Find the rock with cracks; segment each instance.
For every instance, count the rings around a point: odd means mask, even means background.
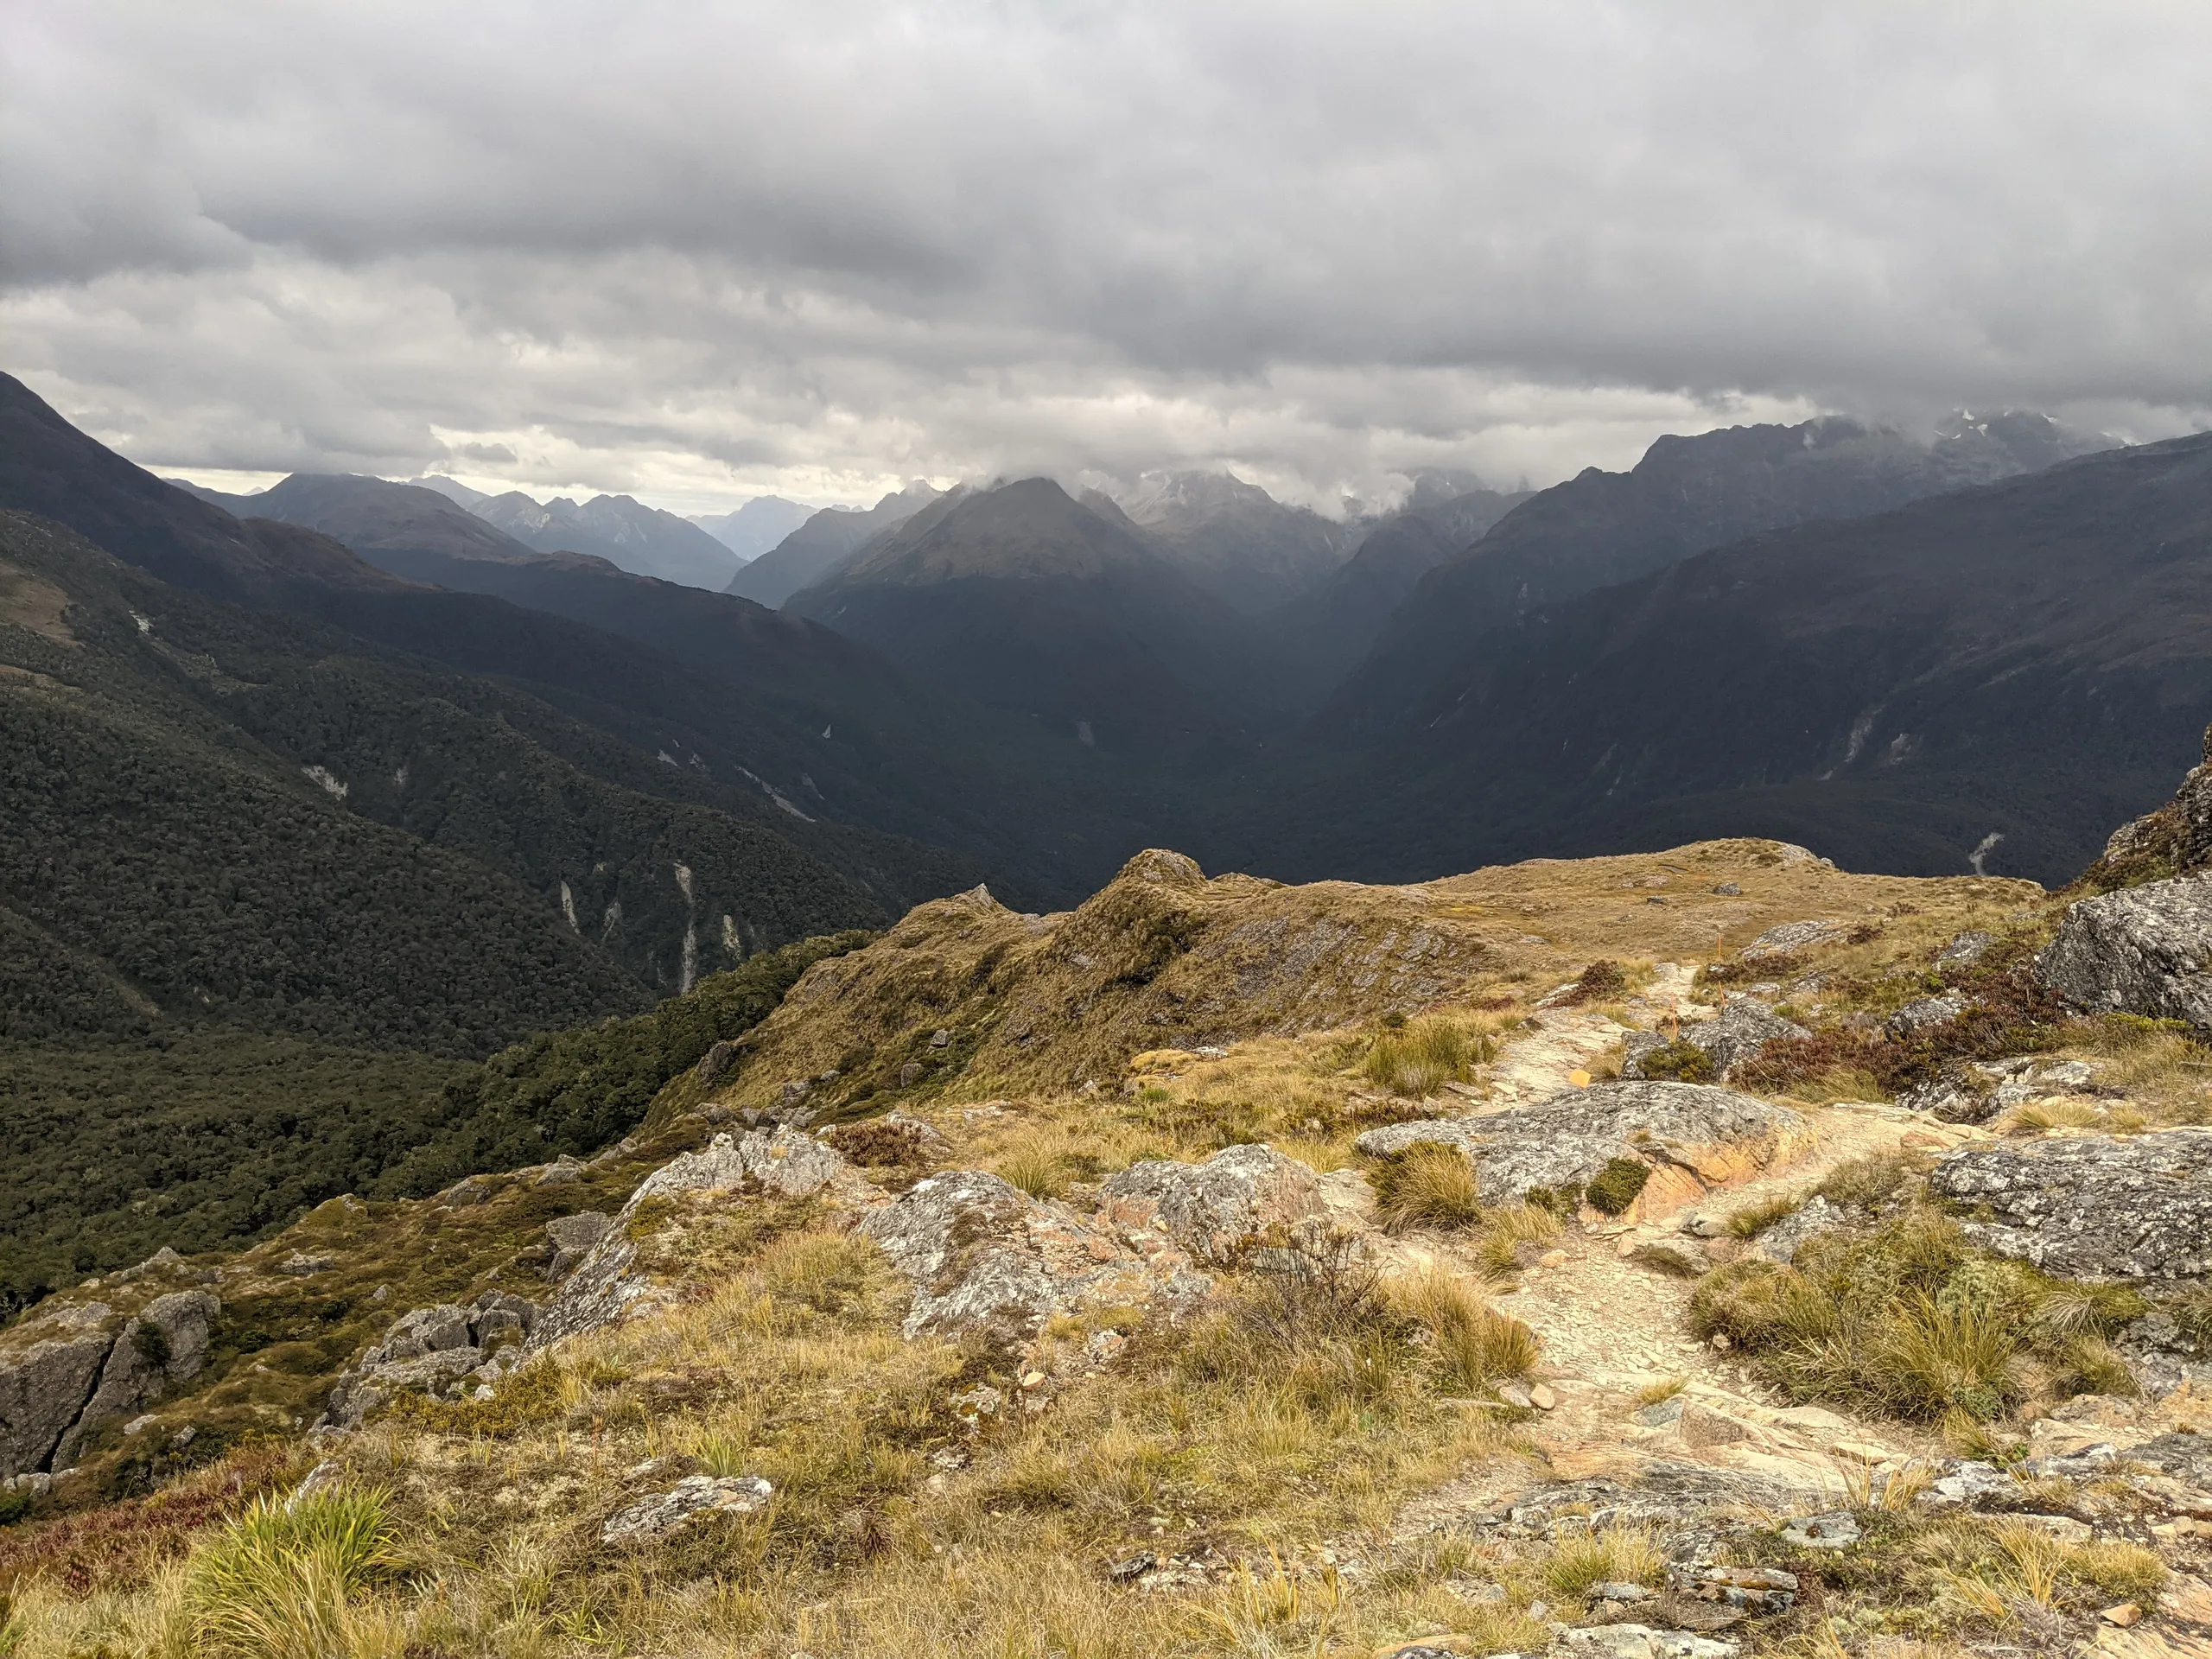
[[[1319,1179],[1310,1167],[1264,1145],[1241,1145],[1224,1149],[1198,1164],[1160,1160],[1141,1162],[1103,1182],[1101,1192],[1106,1215],[1119,1227],[1153,1227],[1166,1233],[1198,1261],[1214,1266],[1230,1266],[1257,1243],[1288,1239],[1324,1222],[1328,1211],[1320,1197]]]
[[[963,1170],[925,1179],[898,1201],[865,1217],[859,1230],[877,1242],[897,1270],[914,1286],[913,1300],[902,1328],[905,1336],[976,1334],[1005,1347],[1027,1343],[1053,1315],[1100,1306],[1178,1304],[1203,1296],[1211,1285],[1164,1236],[1145,1254],[1057,1203],[1036,1201],[993,1173]]]
[[[2036,973],[2041,982],[2089,1012],[2120,1012],[2184,1020],[2203,1030],[2212,1026],[2212,873],[2177,878],[2082,899],[2068,908],[2056,938],[2037,960]]]
[[[758,1476],[715,1477],[702,1474],[685,1478],[671,1491],[637,1500],[617,1511],[602,1526],[601,1542],[610,1544],[648,1542],[664,1537],[699,1516],[714,1513],[746,1514],[765,1508],[773,1495],[770,1482]]]
[[[2202,1275],[2212,1269],[2212,1128],[2189,1127],[2122,1138],[2095,1136],[1967,1146],[1950,1154],[1930,1177],[1934,1190],[1986,1216],[1964,1224],[1970,1236],[1986,1248],[2059,1274],[2157,1281]]]
[[[1808,1132],[1806,1121],[1793,1110],[1720,1087],[1651,1081],[1621,1081],[1558,1094],[1546,1101],[1478,1118],[1421,1121],[1370,1130],[1357,1138],[1355,1147],[1370,1156],[1395,1158],[1419,1143],[1448,1146],[1461,1151],[1477,1166],[1481,1191],[1489,1202],[1521,1198],[1538,1188],[1555,1193],[1586,1185],[1613,1159],[1638,1159],[1656,1172],[1637,1202],[1637,1213],[1655,1216],[1694,1198],[1707,1187],[1736,1180],[1773,1162]]]
[[[219,1298],[205,1289],[188,1289],[156,1297],[126,1324],[106,1357],[96,1387],[78,1418],[54,1448],[54,1459],[57,1468],[73,1464],[86,1438],[104,1424],[137,1414],[172,1385],[196,1377],[205,1363],[213,1327],[222,1309]]]
[[[653,1300],[650,1278],[638,1268],[638,1245],[628,1227],[642,1205],[652,1200],[728,1192],[765,1192],[785,1198],[804,1198],[834,1186],[857,1195],[873,1193],[846,1159],[813,1138],[785,1127],[769,1131],[717,1135],[705,1149],[680,1155],[644,1179],[622,1209],[563,1281],[555,1299],[530,1333],[527,1346],[532,1352],[572,1335],[612,1325]]]
[[[9,1477],[46,1470],[55,1447],[77,1419],[95,1389],[114,1341],[114,1331],[105,1323],[112,1312],[105,1304],[92,1303],[46,1317],[13,1334],[32,1338],[0,1357],[0,1476]]]

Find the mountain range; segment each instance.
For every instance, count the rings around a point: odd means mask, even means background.
[[[775,546],[812,516],[816,510],[775,495],[753,498],[741,507],[727,513],[694,518],[693,522],[731,550],[741,563],[750,563]]]
[[[892,529],[937,499],[940,493],[922,480],[915,480],[899,492],[888,493],[870,509],[828,508],[814,513],[779,543],[744,567],[725,590],[772,608],[781,607],[793,594],[830,576],[874,536]]]

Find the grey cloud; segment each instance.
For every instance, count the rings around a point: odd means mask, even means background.
[[[2200,421],[2212,361],[2207,122],[2196,85],[2212,21],[2194,9],[1614,4],[751,5],[243,3],[216,8],[83,1],[10,16],[10,98],[0,101],[0,347],[65,406],[167,464],[410,471],[452,456],[514,480],[624,489],[702,505],[736,489],[856,498],[897,479],[1227,461],[1300,498],[1325,501],[1414,464],[1471,464],[1503,476],[1624,462],[1658,431],[1834,408],[1917,421],[1955,404],[2034,404],[2151,436]]]

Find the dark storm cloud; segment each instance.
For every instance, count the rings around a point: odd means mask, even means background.
[[[1222,461],[1318,499],[1423,461],[1551,474],[1630,458],[1655,432],[1838,407],[1910,419],[1960,403],[2032,404],[2148,435],[2196,423],[2212,362],[2207,123],[2196,83],[2212,22],[2183,6],[1244,5],[129,4],[83,1],[3,14],[9,96],[0,102],[0,337],[9,364],[137,454],[175,467],[463,471],[702,499],[741,488],[857,494],[898,476]]]

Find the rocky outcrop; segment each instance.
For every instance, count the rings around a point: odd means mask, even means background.
[[[598,1211],[583,1211],[556,1218],[546,1224],[546,1232],[555,1252],[545,1269],[547,1276],[556,1280],[563,1277],[588,1255],[613,1226],[613,1217]]]
[[[141,1413],[172,1388],[197,1376],[203,1368],[221,1303],[211,1292],[194,1287],[153,1297],[134,1313],[120,1319],[110,1303],[95,1301],[59,1307],[17,1326],[0,1356],[0,1479],[67,1467],[73,1463],[88,1437],[110,1422]],[[173,1253],[112,1276],[124,1283],[182,1263]]]
[[[537,1306],[524,1298],[488,1289],[467,1306],[445,1303],[407,1311],[391,1323],[382,1341],[365,1352],[336,1383],[317,1428],[357,1428],[372,1409],[396,1395],[417,1391],[440,1398],[457,1398],[469,1388],[493,1385],[517,1362],[539,1314]]]
[[[1681,1025],[1679,1039],[1700,1049],[1713,1061],[1713,1077],[1724,1080],[1735,1065],[1756,1056],[1768,1042],[1782,1038],[1802,1038],[1810,1034],[1807,1028],[1783,1018],[1754,997],[1738,994],[1728,995],[1719,1014],[1712,1020]],[[1629,1038],[1624,1045],[1622,1076],[1633,1080],[1643,1078],[1642,1063],[1648,1055],[1669,1043],[1669,1036],[1658,1032],[1644,1032]]]
[[[1540,1103],[1478,1118],[1418,1122],[1367,1131],[1354,1141],[1357,1150],[1370,1156],[1395,1159],[1416,1143],[1457,1147],[1475,1164],[1485,1201],[1507,1201],[1541,1189],[1556,1194],[1585,1186],[1615,1159],[1633,1159],[1649,1166],[1655,1173],[1634,1207],[1639,1217],[1669,1213],[1711,1186],[1739,1179],[1771,1163],[1808,1131],[1804,1119],[1793,1110],[1720,1087],[1649,1081],[1624,1081],[1567,1091]]]
[[[1807,919],[1780,925],[1766,931],[1739,952],[1741,959],[1748,963],[1784,957],[1796,951],[1830,942],[1844,934],[1844,925],[1840,921],[1827,919]]]
[[[1055,1314],[1106,1306],[1147,1306],[1162,1302],[1180,1303],[1204,1296],[1211,1287],[1164,1237],[1149,1256],[1084,1219],[1064,1204],[1035,1201],[995,1174],[965,1170],[927,1178],[899,1200],[864,1217],[860,1230],[880,1244],[896,1269],[914,1286],[913,1300],[901,1329],[907,1337],[977,1333],[1004,1346],[1027,1343]]]
[[[2208,728],[2203,738],[2203,761],[2186,776],[2171,801],[2113,832],[2097,862],[2085,875],[2084,880],[2104,887],[2142,880],[2145,874],[2181,874],[2212,866],[2212,728]]]
[[[639,1310],[654,1294],[649,1277],[638,1268],[638,1243],[630,1232],[641,1207],[655,1200],[672,1201],[687,1196],[736,1191],[772,1193],[785,1198],[804,1198],[834,1186],[856,1203],[873,1203],[878,1195],[840,1154],[806,1135],[781,1126],[771,1132],[718,1135],[701,1151],[683,1154],[647,1176],[563,1280],[553,1300],[533,1326],[526,1347],[533,1351],[582,1332],[605,1328]]]
[[[1978,1243],[2056,1274],[2097,1278],[2164,1280],[2202,1275],[2212,1269],[2212,1128],[2175,1128],[2126,1138],[2091,1136],[1964,1147],[1944,1158],[1930,1177],[1936,1192],[1974,1209],[1980,1217],[1963,1224]]]
[[[2042,1062],[2030,1056],[1991,1062],[1947,1061],[1933,1075],[1897,1096],[1897,1105],[1927,1112],[1946,1122],[1981,1124],[2010,1107],[2094,1089],[2095,1064],[2081,1061]]]
[[[1314,1170],[1262,1144],[1230,1147],[1198,1164],[1154,1160],[1139,1163],[1103,1182],[1100,1191],[1105,1214],[1118,1227],[1158,1228],[1198,1262],[1217,1266],[1230,1266],[1262,1240],[1285,1241],[1325,1220],[1328,1213]]]
[[[219,1298],[207,1290],[194,1288],[157,1296],[125,1324],[104,1361],[98,1384],[77,1420],[54,1449],[55,1467],[70,1465],[86,1437],[105,1423],[137,1414],[169,1387],[196,1376],[204,1365],[213,1328],[222,1310]]]
[[[78,1419],[97,1386],[114,1343],[111,1307],[97,1302],[60,1311],[13,1333],[22,1340],[0,1358],[0,1477],[46,1471],[55,1448]]]
[[[2040,982],[2088,1012],[2120,1012],[2181,1020],[2207,1030],[2212,1026],[2212,874],[2198,874],[2080,899],[2066,911],[2056,936],[2037,959],[2036,972]]]

